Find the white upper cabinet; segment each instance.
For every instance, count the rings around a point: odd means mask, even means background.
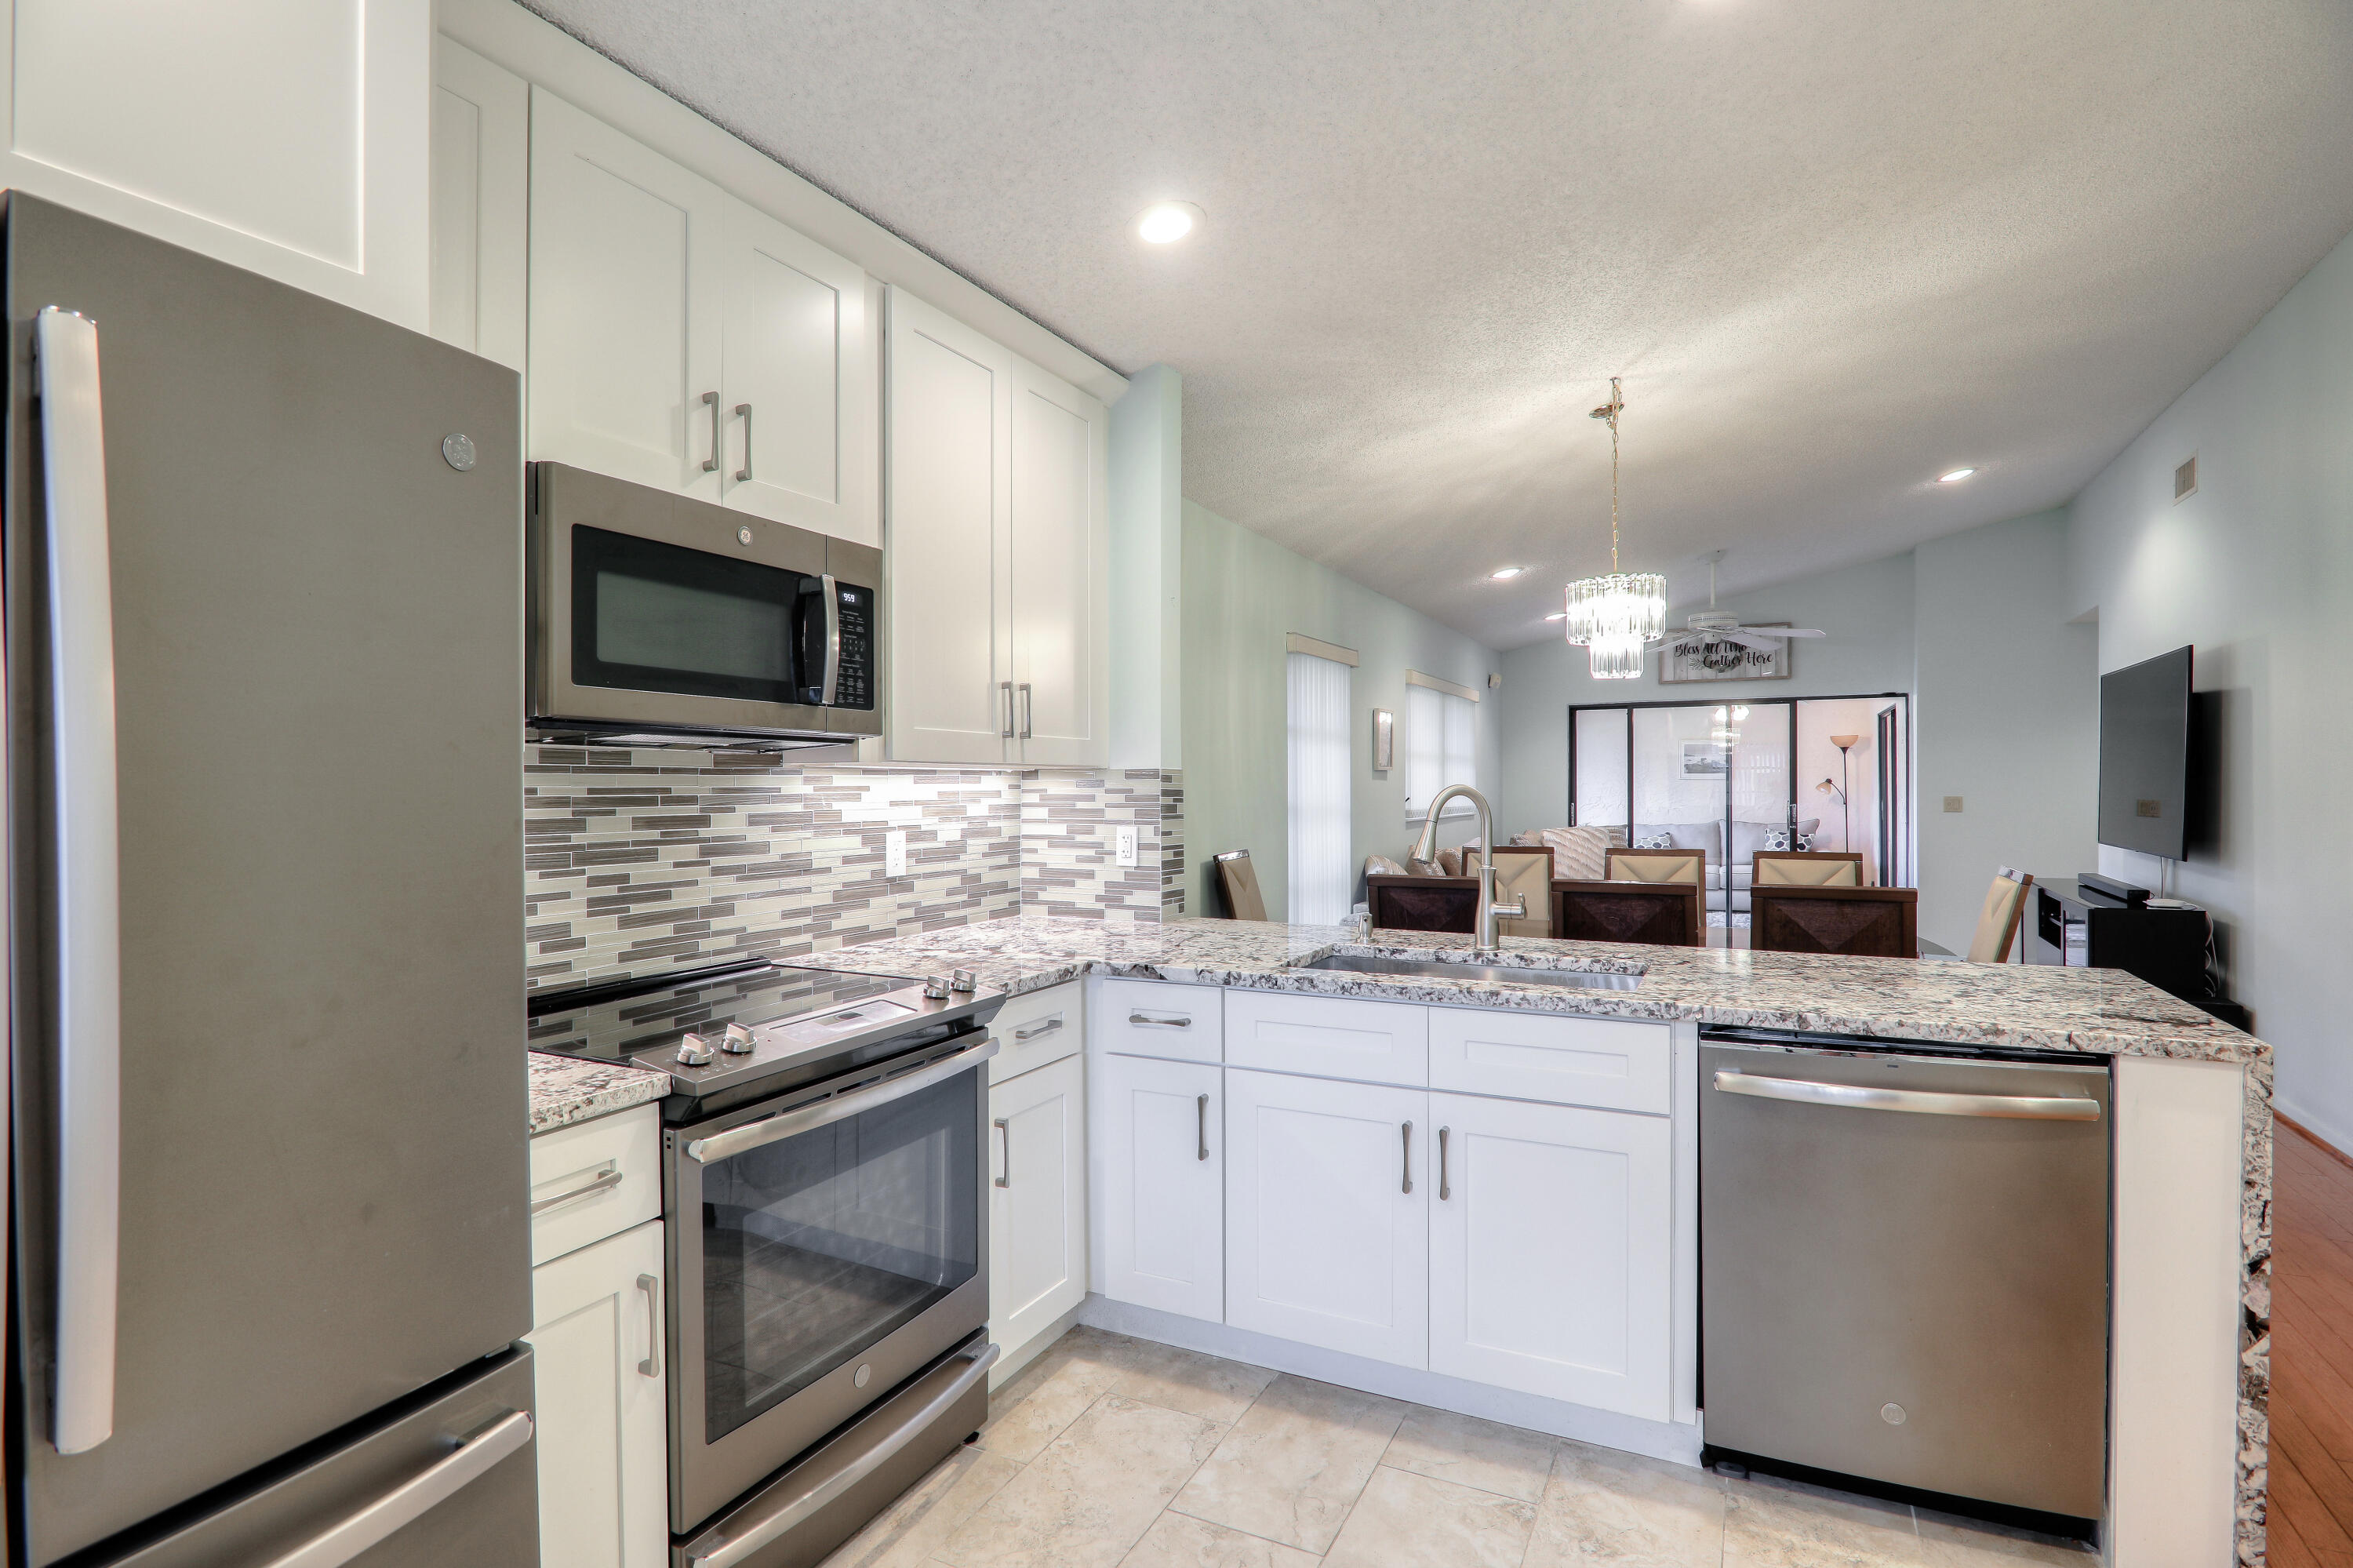
[[[526,367],[530,87],[524,80],[445,37],[435,38],[432,122],[432,251],[430,330],[435,337],[521,371]]]
[[[862,271],[702,178],[538,87],[531,95],[529,453],[863,543],[876,539],[873,350]]]
[[[890,748],[893,760],[1061,766],[1100,765],[1108,759],[1108,417],[1103,404],[896,288],[889,292],[887,433],[891,652]]]
[[[1436,1172],[1430,1208],[1430,1369],[1440,1372],[1658,1421],[1670,1418],[1673,1193],[1672,1123],[1665,1118],[1434,1093],[1428,1097]]]
[[[0,36],[0,182],[422,331],[427,325],[428,175],[432,27],[431,0],[223,0],[160,5],[142,0],[14,0]]]

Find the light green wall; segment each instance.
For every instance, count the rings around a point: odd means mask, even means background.
[[[1503,663],[1493,650],[1271,542],[1188,501],[1184,503],[1182,710],[1188,913],[1222,913],[1210,869],[1213,853],[1240,847],[1250,851],[1271,919],[1284,919],[1287,908],[1286,638],[1292,631],[1357,650],[1361,661],[1352,679],[1354,852],[1358,866],[1370,852],[1400,857],[1413,837],[1404,813],[1404,673],[1410,668],[1478,690],[1477,785],[1492,795],[1501,779],[1498,706],[1485,682]],[[1398,715],[1398,766],[1382,774],[1370,768],[1370,713],[1377,706]],[[1441,842],[1455,842],[1472,835],[1466,830]]]

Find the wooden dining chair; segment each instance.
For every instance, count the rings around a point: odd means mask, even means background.
[[[1858,852],[1811,852],[1760,850],[1753,853],[1751,886],[1810,885],[1814,886],[1862,886],[1862,854]]]
[[[1373,927],[1405,931],[1439,931],[1469,934],[1473,930],[1477,889],[1475,877],[1410,874],[1367,874],[1366,880],[1368,908]]]
[[[1496,874],[1495,896],[1500,903],[1521,902],[1525,913],[1522,918],[1504,917],[1498,922],[1499,935],[1542,938],[1553,935],[1552,885],[1553,882],[1553,851],[1547,845],[1496,845],[1493,852]]]
[[[1705,889],[1705,851],[1697,849],[1646,849],[1612,847],[1606,851],[1604,878],[1609,881],[1634,881],[1649,883],[1671,883],[1688,882]]]
[[[1751,889],[1751,950],[1918,959],[1916,889],[1850,886],[1753,885]]]
[[[1559,879],[1552,883],[1552,936],[1568,939],[1704,948],[1706,944],[1704,890],[1699,881],[1651,881],[1622,878],[1599,881]]]
[[[1241,920],[1266,921],[1267,916],[1262,896],[1248,851],[1239,850],[1217,853],[1214,858],[1229,917]]]
[[[2031,874],[2007,867],[1999,868],[1984,901],[1967,959],[1972,963],[2007,963],[2033,880]]]

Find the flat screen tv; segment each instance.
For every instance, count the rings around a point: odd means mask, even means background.
[[[2185,858],[2189,772],[2192,648],[2186,647],[2104,675],[2101,681],[2098,839],[2104,844],[2177,860]]]

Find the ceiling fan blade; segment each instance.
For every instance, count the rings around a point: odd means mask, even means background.
[[[1752,635],[1745,630],[1725,633],[1723,640],[1734,642],[1755,651],[1768,652],[1778,652],[1784,646],[1778,641],[1770,641],[1765,638]]]
[[[1742,626],[1732,630],[1743,635],[1771,638],[1818,637],[1827,635],[1823,631],[1813,629],[1755,626]]]

